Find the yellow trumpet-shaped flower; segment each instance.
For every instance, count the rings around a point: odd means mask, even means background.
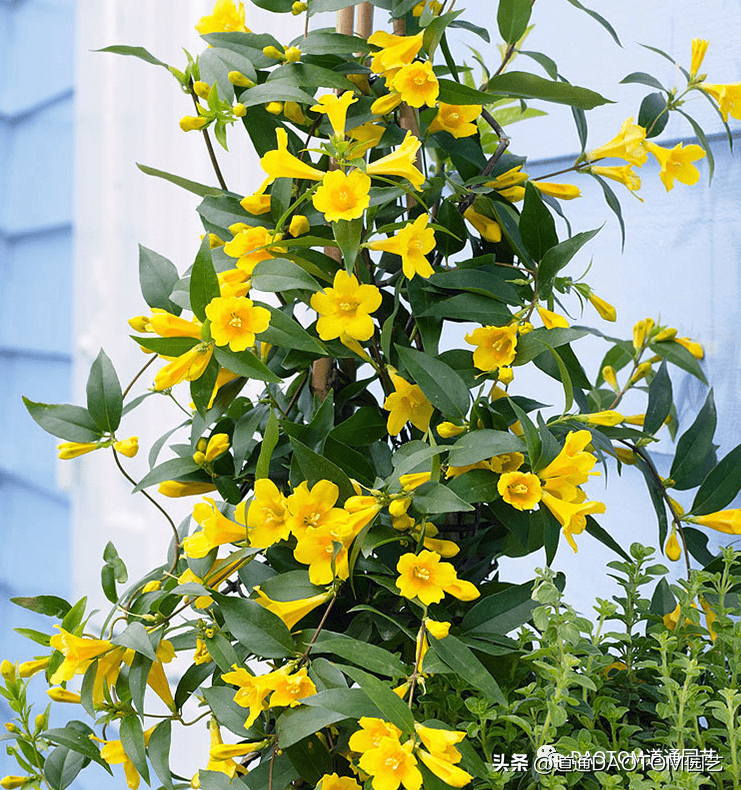
[[[271,315],[270,311],[265,308],[253,305],[252,301],[245,297],[218,297],[211,300],[204,310],[211,323],[211,332],[214,342],[219,346],[228,345],[231,350],[235,352],[243,351],[255,344],[255,335],[265,331],[269,327]]]
[[[353,751],[361,754],[379,747],[380,743],[383,738],[389,738],[399,740],[401,732],[395,725],[379,718],[373,717],[361,717],[358,722],[361,728],[351,735],[348,744],[349,748]]]
[[[130,790],[137,790],[140,783],[140,777],[138,772],[133,763],[126,753],[120,740],[104,740],[93,735],[89,735],[90,739],[98,742],[104,744],[100,752],[100,756],[110,765],[123,764],[127,785]],[[150,737],[155,728],[153,727],[144,732],[144,738],[145,744],[148,744]]]
[[[267,173],[270,184],[277,178],[284,177],[320,181],[324,176],[324,172],[306,164],[288,151],[288,137],[285,129],[279,126],[276,130],[278,149],[269,151],[261,158],[260,163],[263,169]]]
[[[389,394],[385,400],[383,408],[390,412],[387,422],[387,430],[392,435],[397,435],[406,423],[410,422],[421,431],[427,431],[430,423],[434,408],[418,385],[411,383],[394,373],[390,373],[391,380],[395,388],[395,392]]]
[[[644,146],[655,156],[661,167],[660,177],[668,193],[673,187],[675,179],[685,184],[694,185],[699,181],[700,175],[699,171],[692,163],[706,156],[704,149],[695,143],[683,147],[682,143],[678,143],[673,149],[666,149],[648,140]]]
[[[447,621],[438,621],[430,619],[425,620],[425,626],[430,635],[439,640],[448,636],[451,625],[451,623]]]
[[[231,257],[238,259],[237,267],[249,276],[258,262],[274,258],[274,252],[283,253],[285,249],[273,244],[280,239],[280,235],[262,226],[252,226],[241,223],[230,228],[235,234],[232,240],[224,244],[224,252]]]
[[[473,207],[468,207],[462,216],[477,230],[483,239],[492,243],[496,243],[501,241],[502,235],[501,228],[498,222],[481,213],[476,211]]]
[[[591,291],[588,297],[590,302],[604,320],[612,322],[616,321],[616,308],[592,292]]]
[[[261,713],[268,708],[267,698],[271,690],[265,683],[264,678],[252,675],[244,668],[235,666],[233,672],[223,674],[222,678],[225,682],[239,687],[234,697],[234,701],[243,708],[249,708],[249,714],[244,727],[249,728]]]
[[[695,38],[692,42],[691,62],[690,71],[690,77],[695,77],[698,73],[703,61],[710,42],[704,39]]]
[[[426,279],[433,274],[433,269],[426,257],[435,247],[435,237],[433,229],[428,227],[428,217],[426,213],[419,216],[413,223],[409,223],[400,229],[391,238],[372,242],[368,245],[371,249],[389,252],[402,257],[402,266],[404,275],[410,280],[417,274]]]
[[[295,671],[288,667],[284,667],[263,677],[264,681],[271,692],[270,707],[294,707],[298,705],[301,699],[317,694],[316,686],[308,675],[307,669],[303,667]]]
[[[340,508],[334,507],[340,494],[337,485],[327,480],[319,480],[310,490],[306,482],[301,483],[286,500],[285,507],[287,512],[286,521],[291,533],[299,540],[303,538],[309,529],[321,527],[327,527],[331,529],[343,529],[347,523],[347,512]]]
[[[155,390],[160,391],[168,389],[185,380],[192,381],[197,379],[203,374],[211,359],[213,352],[213,343],[200,343],[180,356],[158,371],[155,377],[154,384]]]
[[[517,338],[518,328],[516,324],[502,327],[492,326],[479,327],[465,336],[465,341],[477,347],[473,354],[473,364],[482,371],[493,371],[502,366],[510,365],[514,362],[516,355]]]
[[[534,509],[542,497],[542,489],[540,481],[537,476],[531,473],[524,473],[516,471],[502,474],[497,484],[497,488],[504,502],[521,511]]]
[[[592,453],[585,451],[585,447],[591,442],[591,433],[585,429],[569,433],[559,454],[543,469],[538,474],[540,479],[545,481],[544,488],[548,489],[558,485],[560,480],[566,480],[574,486],[586,483],[595,464],[597,459]],[[568,501],[574,501],[572,496]]]
[[[407,553],[400,558],[397,564],[399,575],[396,584],[403,596],[409,598],[418,598],[423,604],[428,605],[441,601],[446,592],[461,600],[472,600],[480,596],[480,592],[469,582],[459,579],[452,564],[441,561],[439,554],[423,549],[419,554]]]
[[[447,131],[456,139],[475,135],[478,131],[478,127],[474,122],[482,112],[482,105],[452,105],[441,102],[438,106],[438,112],[429,127],[429,133]]]
[[[539,181],[531,181],[532,185],[542,193],[553,197],[565,200],[569,200],[577,198],[581,196],[581,192],[579,188],[573,185]]]
[[[63,460],[69,460],[94,451],[102,447],[101,444],[94,442],[67,442],[57,445],[58,457]]]
[[[606,508],[603,503],[596,501],[567,502],[545,491],[543,491],[542,502],[551,512],[562,526],[564,536],[575,552],[578,550],[573,535],[582,533],[586,526],[586,516],[590,514],[604,513]]]
[[[415,189],[419,189],[425,181],[424,175],[416,166],[417,153],[421,145],[421,141],[408,131],[402,144],[393,152],[369,164],[365,171],[372,176],[396,176],[407,179]]]
[[[707,93],[718,102],[719,108],[725,122],[728,122],[728,116],[741,120],[741,82],[737,82],[723,85],[703,83],[701,87]]]
[[[336,222],[340,220],[351,220],[360,218],[369,205],[371,181],[367,175],[358,170],[353,170],[347,174],[338,169],[327,173],[323,176],[322,183],[313,196],[312,201],[315,208],[323,213],[327,222]]]
[[[418,756],[431,772],[445,783],[450,786],[457,788],[462,788],[469,784],[473,779],[472,775],[455,765],[438,756],[419,749],[417,752]]]
[[[355,340],[366,341],[372,337],[374,330],[373,320],[371,314],[380,307],[382,299],[381,293],[376,286],[368,284],[360,284],[355,276],[342,269],[336,273],[332,287],[313,294],[310,301],[311,307],[320,315],[317,324],[317,332],[322,340],[331,340],[346,334]]]
[[[323,593],[303,599],[287,601],[278,601],[271,599],[257,586],[253,588],[258,595],[257,603],[278,616],[290,630],[304,617],[319,606],[329,600],[330,593]]]
[[[633,170],[633,164],[628,164],[619,166],[600,166],[594,165],[589,168],[589,172],[602,177],[608,178],[622,184],[632,191],[636,191],[640,189],[641,185],[641,180],[637,173]]]
[[[564,317],[539,305],[538,304],[537,310],[546,329],[559,328],[557,327],[566,328],[569,326],[568,320]]]
[[[201,18],[196,26],[196,30],[202,35],[217,32],[251,32],[245,25],[245,12],[242,0],[237,4],[232,0],[216,0],[211,14]]]
[[[326,114],[328,118],[336,136],[340,139],[344,139],[347,111],[350,105],[358,101],[354,98],[353,91],[349,90],[344,92],[339,96],[335,94],[325,94],[317,98],[318,103],[310,108],[314,112]]]
[[[621,158],[640,167],[647,161],[647,154],[643,147],[646,135],[645,128],[633,122],[633,117],[629,117],[623,124],[619,132],[613,140],[591,151],[587,152],[586,157],[590,161],[606,158]]]
[[[692,523],[696,523],[723,533],[737,535],[741,534],[741,509],[732,509],[728,510],[718,511],[712,513],[700,516],[695,516],[691,518]]]
[[[377,31],[368,38],[368,42],[374,46],[382,47],[380,51],[374,54],[371,63],[371,70],[377,74],[393,73],[404,66],[411,64],[423,45],[423,31],[413,36],[396,36],[383,31]]]
[[[214,501],[204,496],[204,502],[194,505],[193,517],[201,527],[200,531],[195,533],[183,541],[183,548],[187,557],[196,558],[203,558],[213,549],[221,545],[243,541],[247,539],[247,530],[245,526],[236,523],[225,517],[217,508]]]
[[[335,773],[330,774],[325,774],[321,779],[318,786],[318,790],[361,790],[361,787],[355,779],[351,777],[341,777]]]
[[[385,126],[369,121],[346,132],[350,138],[356,142],[350,150],[350,155],[357,158],[364,156],[368,151],[379,143],[386,129]]]
[[[246,522],[248,529],[248,536],[251,546],[259,548],[266,548],[282,540],[286,540],[290,534],[290,527],[287,522],[286,499],[273,482],[266,478],[255,481],[254,492],[254,498],[248,509]]]
[[[95,659],[114,649],[113,644],[109,641],[77,636],[61,628],[60,633],[53,635],[50,639],[51,646],[64,654],[64,661],[50,678],[50,683],[55,685],[72,679],[75,674],[84,674]]]
[[[308,219],[305,215],[297,214],[292,217],[289,226],[289,234],[295,238],[306,233],[310,230],[310,224]]]
[[[374,790],[397,790],[401,784],[407,790],[419,790],[422,786],[422,775],[417,767],[417,762],[413,755],[413,740],[401,744],[398,738],[384,737],[380,741],[377,747],[364,753],[359,760],[360,769],[372,777],[371,783]]]
[[[268,180],[266,179],[258,190],[252,194],[244,197],[239,204],[249,213],[258,216],[269,212],[271,208],[271,196],[264,193],[268,185]]]
[[[401,95],[403,101],[412,107],[419,108],[425,105],[432,107],[436,104],[440,89],[438,80],[433,71],[432,63],[428,61],[417,61],[408,65],[401,67],[391,82],[390,87]]]
[[[345,518],[336,520],[331,524],[325,524],[307,529],[303,536],[298,539],[294,554],[295,560],[309,566],[309,578],[313,585],[324,585],[332,583],[335,578],[344,579],[349,577],[348,550],[354,536],[349,524],[348,514],[341,510]]]
[[[189,337],[200,340],[202,327],[201,322],[194,318],[191,322],[160,309],[154,309],[151,316],[148,320],[149,327],[158,335],[165,338],[180,337]]]
[[[297,125],[305,125],[308,121],[301,107],[301,105],[293,101],[285,101],[283,111],[285,116],[288,120]]]

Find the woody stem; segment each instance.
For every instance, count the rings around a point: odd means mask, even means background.
[[[308,661],[308,657],[310,652],[326,622],[331,611],[337,596],[336,591],[330,600],[326,609],[316,629],[299,662],[299,667]]]
[[[139,371],[134,377],[124,391],[122,395],[122,400],[126,400],[125,399],[136,382],[143,374],[152,363],[157,359],[157,355],[153,355],[150,359]]]
[[[204,138],[211,162],[213,166],[215,173],[221,187],[225,191],[229,191],[219,166],[211,140],[207,129],[201,129]],[[191,92],[191,96],[197,110],[200,105],[199,104],[195,94]]]

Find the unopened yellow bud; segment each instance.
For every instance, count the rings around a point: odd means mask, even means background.
[[[79,443],[77,442],[68,442],[57,445],[58,453],[58,457],[62,460],[69,460],[99,449],[100,445],[94,442]]]
[[[439,621],[427,619],[425,625],[428,631],[434,638],[439,640],[444,638],[448,635],[451,623],[447,621]]]
[[[506,386],[512,382],[514,377],[514,374],[511,366],[501,366],[498,371],[498,381]]]
[[[605,301],[592,292],[588,297],[590,302],[604,320],[611,322],[616,322],[616,311],[615,307]]]
[[[223,433],[215,434],[209,439],[205,455],[205,462],[210,463],[229,449],[230,445],[229,436]]]
[[[402,100],[401,94],[396,92],[392,92],[377,99],[371,106],[371,112],[375,115],[385,115],[392,111],[397,107],[398,107]]]
[[[158,490],[162,495],[172,498],[178,498],[187,496],[200,495],[216,490],[216,486],[212,483],[200,482],[183,482],[171,480],[159,483]]]
[[[201,467],[205,462],[205,453],[200,451],[196,451],[193,455],[193,461]]]
[[[600,412],[588,414],[581,414],[577,416],[579,420],[588,424],[611,427],[615,426],[624,420],[623,415],[613,410],[606,410]]]
[[[703,359],[704,355],[704,350],[700,344],[685,337],[681,338],[677,337],[675,341],[686,348],[696,359]]]
[[[673,498],[667,496],[667,500],[668,499],[674,512],[678,516],[683,516],[685,512],[683,506]]]
[[[149,322],[149,318],[145,316],[136,316],[129,319],[128,324],[134,331],[142,333],[153,331]]]
[[[230,71],[228,75],[229,82],[238,87],[253,88],[256,83],[238,71]]]
[[[285,59],[287,63],[295,63],[299,61],[301,57],[301,50],[297,47],[291,46],[285,50]]]
[[[262,51],[265,56],[272,59],[282,61],[286,59],[286,55],[274,46],[270,45],[265,47],[264,47]]]
[[[294,238],[306,233],[310,230],[310,224],[307,218],[303,215],[294,215],[289,225],[289,234]]]
[[[643,362],[637,366],[632,376],[629,383],[634,384],[646,377],[650,371],[651,371],[652,367],[650,362]]]
[[[614,451],[617,457],[623,464],[630,465],[635,465],[635,456],[633,451],[627,448],[619,447],[615,447]]]
[[[286,101],[284,105],[283,111],[287,119],[293,123],[301,126],[307,122],[306,118],[301,107],[297,102],[291,101]]]
[[[397,518],[405,515],[411,503],[411,499],[407,497],[393,500],[389,505],[389,513],[392,517]]]
[[[142,593],[147,593],[161,590],[161,582],[157,580],[153,580],[145,584],[142,589]]]
[[[274,115],[278,115],[282,113],[283,109],[283,103],[278,101],[271,101],[265,105],[265,110],[269,113]]]
[[[674,339],[677,334],[677,330],[674,328],[668,327],[658,333],[654,339],[654,342],[660,342]]]
[[[203,117],[185,116],[180,120],[179,125],[182,131],[186,132],[203,129],[208,123],[208,119]]]
[[[308,9],[308,4],[304,2],[294,2],[291,9],[291,13],[295,16],[299,15],[304,12]]]
[[[371,92],[370,85],[366,74],[347,74],[346,77],[351,82],[365,95],[369,95]]]
[[[651,318],[647,318],[639,321],[633,326],[633,345],[636,350],[640,350],[644,345],[654,326],[654,322]]]
[[[681,555],[681,548],[675,530],[673,530],[668,539],[665,546],[665,556],[672,561],[676,561],[680,559]]]
[[[196,449],[201,452],[205,452],[208,445],[208,441],[204,436],[198,439],[196,446]]]
[[[8,732],[12,734],[16,734],[20,732],[20,731],[16,724],[15,724],[11,722],[7,722],[9,723],[5,723],[5,727]]]
[[[115,442],[113,446],[116,451],[125,456],[131,458],[137,454],[139,449],[137,436],[132,436],[125,440]]]
[[[200,80],[193,83],[193,90],[196,95],[205,100],[208,98],[211,88],[206,82]]]
[[[0,780],[0,786],[6,790],[11,790],[14,788],[19,788],[32,781],[32,776],[18,776],[8,775]]]
[[[35,718],[35,727],[38,732],[45,727],[46,723],[46,716],[43,714],[38,714]]]
[[[237,117],[243,117],[247,114],[247,109],[245,105],[241,103],[236,103],[232,109],[233,114]]]
[[[624,423],[632,425],[643,426],[645,419],[645,412],[640,414],[632,415],[624,417]]]
[[[617,392],[619,388],[617,382],[615,370],[612,366],[607,365],[602,368],[602,376],[605,381]]]
[[[31,677],[37,673],[47,668],[51,658],[47,656],[41,659],[21,663],[19,666],[19,673],[22,678],[26,678]]]
[[[80,694],[68,690],[60,687],[55,687],[48,689],[47,694],[53,701],[63,703],[80,703],[81,699]]]
[[[451,422],[442,422],[437,427],[437,433],[443,438],[451,438],[460,435],[466,431],[466,427],[457,425]]]

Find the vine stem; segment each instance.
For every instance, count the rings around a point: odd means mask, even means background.
[[[307,662],[309,654],[325,624],[332,609],[337,596],[336,592],[330,600],[326,609],[313,635],[299,662],[298,666],[300,667]]]
[[[170,516],[158,502],[145,491],[143,490],[139,492],[158,509],[166,519],[171,526],[174,538],[174,558],[169,573],[173,574],[179,560],[180,548],[180,541],[176,525]],[[121,473],[133,486],[137,485],[136,481],[129,475],[123,467],[118,457],[118,454],[115,448],[111,447],[116,465]]]
[[[157,354],[153,354],[149,360],[139,371],[134,377],[128,385],[124,391],[122,395],[122,400],[125,400],[132,388],[137,381],[149,367],[157,358]]]
[[[221,187],[224,191],[228,191],[228,189],[216,157],[214,149],[207,129],[201,129],[205,141],[209,156],[217,178]],[[198,110],[199,104],[195,94],[192,91],[192,83],[191,85],[191,95],[190,93],[197,111]]]
[[[424,638],[425,622],[425,618],[423,618],[417,635],[415,665],[412,674],[410,677],[410,687],[408,703],[408,708],[412,708],[413,701],[417,680],[420,675],[420,669],[423,656],[422,643]]]

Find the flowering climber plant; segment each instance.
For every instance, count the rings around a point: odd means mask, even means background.
[[[616,321],[616,309],[565,270],[598,230],[558,232],[561,201],[579,198],[580,187],[530,176],[503,127],[512,114],[507,101],[568,104],[574,111],[582,149],[568,173],[598,180],[613,212],[620,203],[605,178],[639,191],[638,169],[654,155],[666,189],[697,182],[708,142],[692,120],[701,141],[666,149],[653,142],[689,91],[705,93],[725,118],[738,116],[737,86],[709,84],[698,74],[708,42],[694,42],[686,86],[651,94],[608,143],[586,150],[587,112],[608,100],[587,88],[509,68],[535,9],[529,0],[500,1],[497,20],[504,47],[494,75],[478,83],[451,58],[447,35],[454,26],[489,39],[448,3],[371,0],[357,14],[391,11],[392,33],[379,29],[368,37],[311,28],[313,13],[338,7],[334,0],[254,2],[277,13],[306,14],[306,33],[290,43],[249,29],[249,3],[221,0],[197,24],[205,50],[182,70],[167,66],[198,112],[179,121],[184,132],[203,135],[219,187],[167,177],[199,195],[204,235],[187,272],[145,247],[139,262],[146,313],[131,319],[132,339],[149,357],[134,379],[147,398],[186,392],[187,423],[150,441],[175,453],[134,482],[121,458],[137,454],[139,437],[124,437],[135,388],[122,388],[114,364],[102,349],[89,374],[86,406],[25,402],[37,424],[61,439],[60,458],[69,459],[107,447],[127,480],[154,504],[173,532],[169,555],[144,578],[124,589],[126,565],[109,543],[101,581],[114,610],[102,623],[88,619],[84,606],[45,596],[15,601],[52,618],[58,631],[34,634],[40,656],[19,666],[3,663],[4,691],[20,718],[9,729],[24,776],[2,779],[2,787],[68,787],[87,764],[122,765],[129,788],[151,781],[150,766],[164,787],[346,790],[495,787],[491,747],[481,727],[457,728],[459,710],[480,695],[505,710],[509,673],[527,649],[507,634],[542,627],[529,602],[535,585],[515,586],[498,577],[498,559],[542,551],[550,565],[562,536],[575,552],[583,540],[596,540],[629,561],[620,541],[593,518],[606,511],[590,480],[609,462],[636,467],[645,477],[658,514],[658,541],[669,559],[713,566],[701,529],[741,535],[741,511],[726,509],[739,491],[740,449],[715,462],[713,397],[679,438],[669,478],[659,477],[649,447],[666,424],[673,438],[679,431],[669,369],[679,369],[704,381],[701,346],[648,318],[635,325],[632,339],[613,338],[570,319],[589,303],[603,321]],[[245,131],[260,157],[261,185],[226,184],[211,142]],[[80,704],[91,720],[59,728],[29,724],[25,684],[43,671],[54,703]],[[206,734],[200,769],[191,779],[170,765],[170,747],[187,705],[197,705]],[[528,365],[563,385],[564,404],[543,404],[518,386],[519,370]],[[578,342],[591,333],[608,344],[601,368],[590,375],[580,363]],[[166,497],[193,497],[192,518],[178,528],[151,489]],[[670,592],[658,602],[652,629],[677,629],[676,602]],[[625,416],[619,409],[627,393],[644,393],[645,413]],[[445,722],[433,715],[445,687],[459,695]],[[114,46],[107,50],[166,65],[138,47]],[[668,492],[698,488],[686,514]],[[149,686],[167,711],[151,715]],[[251,398],[241,394],[248,381],[263,389]],[[179,676],[164,668],[179,656]]]

